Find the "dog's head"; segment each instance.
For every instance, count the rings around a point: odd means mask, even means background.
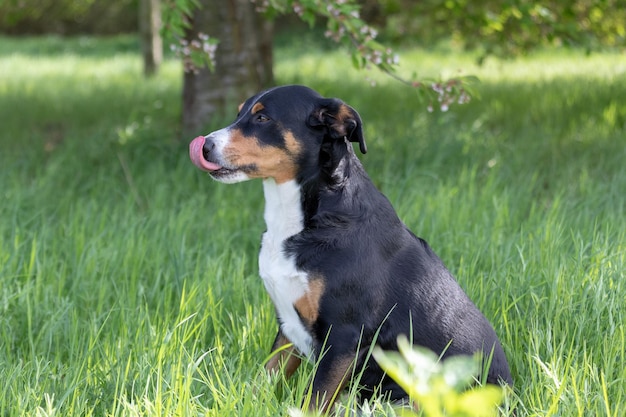
[[[190,145],[190,156],[193,163],[220,182],[233,183],[255,178],[273,178],[279,183],[301,178],[319,169],[332,169],[333,161],[340,159],[342,153],[351,153],[351,147],[348,142],[358,142],[362,153],[366,152],[360,117],[355,110],[338,99],[324,98],[311,89],[301,86],[284,86],[267,90],[250,98],[240,105],[237,119],[229,126],[193,140]]]

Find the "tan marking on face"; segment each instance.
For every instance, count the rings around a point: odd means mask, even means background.
[[[286,146],[287,151],[288,150],[289,154],[293,156],[294,158],[298,155],[299,155],[301,149],[301,145],[300,143],[290,131],[286,131],[284,138]]]
[[[294,307],[302,318],[310,325],[316,321],[319,315],[319,304],[325,288],[324,281],[318,278],[310,281],[309,283],[309,287],[305,294],[294,303]]]
[[[288,378],[294,373],[301,363],[301,359],[297,354],[295,347],[293,345],[289,347],[281,349],[279,352],[274,353],[265,366],[266,370],[272,373],[278,372],[283,366],[285,370],[285,376]],[[282,333],[277,339],[272,349],[275,351],[279,349],[287,344],[291,343]]]
[[[224,148],[223,154],[225,160],[235,167],[254,166],[255,170],[245,172],[250,178],[266,178],[271,177],[275,179],[279,184],[295,178],[297,171],[296,160],[300,150],[300,145],[291,132],[287,131],[284,136],[285,144],[285,149],[267,145],[263,147],[256,138],[244,136],[240,130],[232,130],[229,143]]]
[[[258,102],[256,103],[255,103],[251,110],[251,114],[253,114],[253,115],[260,111],[261,111],[264,109],[264,105],[262,103]]]
[[[238,108],[238,112],[241,112],[241,110],[243,107],[245,103],[240,103],[242,104],[239,104]]]

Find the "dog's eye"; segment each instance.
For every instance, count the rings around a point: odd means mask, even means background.
[[[257,116],[256,121],[259,122],[264,123],[270,121],[270,119],[266,116],[261,114]]]

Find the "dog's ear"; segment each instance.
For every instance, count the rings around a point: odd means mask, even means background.
[[[316,108],[309,117],[308,124],[313,127],[326,127],[328,130],[328,134],[331,139],[341,139],[346,138],[351,142],[358,142],[360,151],[365,154],[367,149],[362,130],[362,123],[359,114],[352,108],[339,99],[330,98],[328,99],[321,99]]]

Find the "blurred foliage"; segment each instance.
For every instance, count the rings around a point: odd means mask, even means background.
[[[570,45],[594,50],[606,47],[626,48],[626,0],[548,0],[543,2],[522,0],[359,0],[361,17],[373,26],[380,28],[386,43],[429,44],[451,38],[468,49],[480,47],[485,55],[492,54],[503,56],[518,55],[538,46],[553,45]],[[0,32],[10,34],[39,34],[43,33],[70,34],[82,33],[107,34],[137,31],[138,0],[1,0],[0,5]],[[260,8],[293,9],[306,21],[313,19],[311,10],[319,9],[317,15],[330,20],[329,30],[336,36],[355,22],[349,11],[340,14],[336,12],[351,8],[350,2],[338,1],[329,9],[325,8],[333,2],[314,0],[291,1],[279,0],[254,0]],[[385,63],[388,57],[385,48],[375,45],[370,54],[375,58],[380,56]],[[166,6],[195,3],[185,0],[164,0]],[[359,56],[361,65],[366,65],[368,56]],[[363,36],[367,36],[369,27],[364,26]],[[168,13],[169,7],[164,7],[164,14]]]
[[[412,345],[405,336],[399,336],[398,341],[399,352],[391,351],[384,351],[378,347],[374,348],[373,356],[385,372],[404,389],[417,404],[421,414],[407,410],[402,413],[403,417],[415,417],[419,416],[430,417],[494,417],[499,415],[498,406],[504,401],[505,388],[489,384],[476,386],[475,381],[481,370],[481,359],[477,356],[454,356],[442,362],[436,354],[425,348]]]
[[[112,34],[133,32],[137,30],[138,14],[138,0],[1,0],[0,5],[0,32],[13,35],[26,34],[58,34],[67,35],[83,33],[90,34]]]
[[[364,12],[385,28],[384,34],[394,41],[428,44],[443,39],[453,39],[468,49],[480,47],[487,54],[506,56],[518,55],[538,46],[559,46],[564,45],[582,47],[593,50],[605,47],[626,48],[626,0],[575,0],[569,1],[553,0],[545,1],[509,0],[365,0]]]

